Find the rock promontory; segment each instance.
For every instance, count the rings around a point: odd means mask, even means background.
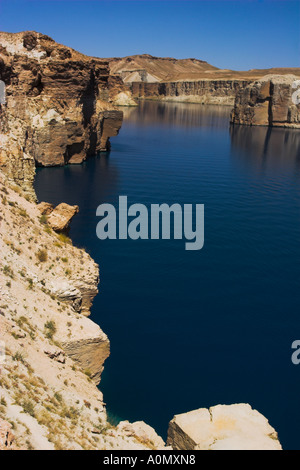
[[[231,124],[255,125],[300,128],[300,100],[298,96],[300,85],[299,77],[295,75],[267,75],[262,78],[252,82],[239,90],[236,96],[234,107],[231,114]]]
[[[114,97],[123,91],[124,87],[121,78],[115,77],[111,81],[108,61],[86,56],[70,48],[60,45],[48,36],[35,32],[27,32],[14,34],[0,32],[0,79],[5,88],[5,98],[0,106],[0,165],[10,179],[21,185],[23,189],[33,196],[32,184],[35,172],[35,166],[49,166],[81,163],[89,156],[109,149],[109,137],[117,135],[122,123],[123,115],[113,104]]]

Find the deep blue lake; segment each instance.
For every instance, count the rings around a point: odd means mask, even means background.
[[[100,387],[112,419],[144,420],[165,438],[169,421],[174,415],[201,407],[246,402],[266,416],[278,432],[280,441],[285,449],[300,449],[299,429],[300,425],[300,366],[291,364],[292,342],[300,336],[300,131],[280,128],[229,126],[230,108],[188,104],[144,102],[137,108],[126,109],[124,123],[118,137],[112,139],[112,151],[90,159],[82,165],[38,169],[35,184],[38,200],[56,203],[79,204],[80,212],[73,220],[70,234],[74,244],[85,248],[100,266],[100,293],[95,299],[91,318],[101,326],[111,341],[111,355],[106,363]],[[185,251],[184,240],[99,240],[96,236],[96,207],[105,202],[118,206],[119,195],[127,195],[129,204],[196,203],[205,205],[205,245],[201,251]]]

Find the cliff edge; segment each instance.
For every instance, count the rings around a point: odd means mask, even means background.
[[[268,74],[259,80],[252,82],[238,92],[236,96],[234,107],[231,114],[231,124],[255,125],[300,128],[300,102],[299,97],[300,79],[295,75],[270,75]]]
[[[4,84],[0,109],[0,166],[12,181],[16,182],[30,195],[34,197],[32,186],[36,165],[47,166],[62,165],[82,162],[89,156],[109,149],[109,137],[117,135],[122,123],[123,115],[113,104],[114,99],[124,88],[121,79],[115,77],[110,82],[110,70],[108,61],[86,56],[72,49],[59,44],[49,37],[40,33],[28,32],[12,34],[0,32],[0,79]]]

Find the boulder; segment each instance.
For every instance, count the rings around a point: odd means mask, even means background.
[[[252,409],[249,404],[235,404],[233,405],[218,405],[208,409],[203,408],[175,416],[169,426],[167,444],[172,446],[173,449],[180,450],[282,450],[276,431],[270,425],[267,419],[257,411]]]
[[[76,205],[72,206],[65,203],[61,203],[49,214],[48,219],[48,223],[54,231],[60,232],[65,231],[69,226],[71,220],[79,211],[79,207]]]

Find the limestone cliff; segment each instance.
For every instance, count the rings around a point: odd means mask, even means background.
[[[257,125],[274,126],[300,128],[300,105],[297,99],[297,87],[299,90],[299,78],[294,75],[266,75],[262,79],[252,82],[245,87],[239,90],[236,97],[234,107],[231,114],[231,122],[234,124]]]
[[[234,104],[235,97],[239,90],[244,88],[250,81],[244,80],[227,80],[217,79],[213,80],[207,79],[201,79],[203,80],[189,81],[163,82],[154,83],[136,82],[131,84],[130,87],[132,92],[133,98],[139,99],[151,99],[165,101],[187,102],[205,104],[232,105]]]
[[[283,76],[293,73],[300,78],[300,68],[290,68],[256,69],[245,71],[237,71],[226,69],[220,69],[209,64],[205,61],[193,58],[189,59],[182,59],[154,57],[147,54],[108,59],[113,77],[121,76],[122,80],[131,92],[134,99],[146,99],[167,101],[190,102],[204,104],[233,105],[237,94],[253,81],[261,78],[267,74],[279,74]]]
[[[21,185],[29,194],[33,194],[32,185],[36,165],[48,166],[80,163],[89,156],[109,148],[109,137],[117,135],[122,123],[122,112],[113,107],[112,102],[116,95],[124,90],[122,82],[117,76],[110,82],[109,62],[103,60],[85,56],[70,48],[58,44],[48,36],[33,32],[12,34],[0,32],[0,80],[4,82],[6,94],[5,104],[0,104],[0,165],[11,180]]]

